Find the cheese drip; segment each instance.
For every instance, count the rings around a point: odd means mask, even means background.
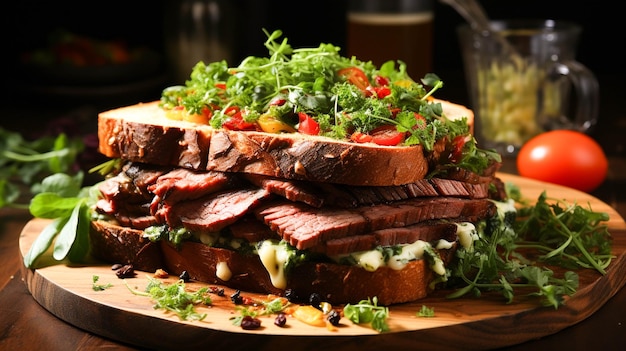
[[[262,263],[269,274],[272,283],[276,288],[285,289],[287,285],[287,281],[284,270],[285,264],[290,256],[284,246],[278,245],[268,240],[262,242],[262,243],[258,249],[258,254]]]

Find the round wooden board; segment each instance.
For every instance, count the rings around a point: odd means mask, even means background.
[[[538,306],[536,301],[519,298],[513,304],[505,304],[500,296],[472,297],[448,300],[442,291],[417,302],[391,306],[388,321],[391,331],[379,334],[368,326],[354,325],[344,317],[336,330],[306,325],[289,316],[285,328],[273,325],[274,317],[262,317],[262,328],[248,331],[232,325],[231,317],[239,315],[229,298],[231,290],[227,289],[224,297],[212,295],[213,303],[212,307],[199,307],[197,311],[208,315],[203,321],[182,321],[175,315],[153,307],[153,301],[147,297],[134,295],[129,288],[144,290],[153,274],[140,272],[134,279],[119,280],[108,264],[95,263],[85,266],[71,266],[46,257],[50,265],[34,270],[23,267],[26,284],[36,301],[57,317],[73,325],[96,334],[136,346],[162,350],[211,346],[226,350],[251,348],[257,350],[275,350],[297,346],[301,350],[325,348],[334,349],[374,350],[387,349],[481,349],[508,346],[552,334],[581,321],[595,312],[626,283],[626,223],[613,208],[588,194],[567,188],[501,173],[501,180],[518,184],[525,198],[536,199],[544,189],[550,197],[568,200],[585,206],[589,204],[594,211],[604,211],[610,214],[609,228],[614,240],[613,251],[616,257],[604,277],[592,270],[580,270],[580,288],[563,306],[557,309]],[[20,240],[20,248],[23,256],[48,220],[34,219],[24,227]],[[436,316],[427,318],[416,316],[422,305],[433,308]],[[103,292],[92,290],[94,275],[99,277],[98,284],[113,284]],[[188,283],[187,288],[193,289],[207,284]],[[168,282],[175,282],[177,277],[171,277]],[[244,293],[248,296],[262,296]]]

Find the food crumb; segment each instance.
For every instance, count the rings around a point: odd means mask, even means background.
[[[169,277],[169,273],[168,273],[164,270],[159,268],[159,269],[156,270],[153,276],[156,278],[165,278]]]

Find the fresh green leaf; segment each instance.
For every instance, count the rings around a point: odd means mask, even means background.
[[[54,193],[47,192],[35,195],[31,201],[29,208],[31,214],[35,217],[52,219],[62,217],[69,217],[72,212],[81,201],[81,198],[73,197],[66,198]]]
[[[27,204],[20,202],[24,195],[29,198],[41,191],[40,181],[47,176],[57,173],[64,173],[70,171],[76,160],[78,154],[85,148],[81,139],[71,139],[63,134],[54,137],[46,136],[32,141],[26,140],[18,133],[5,130],[0,127],[0,207],[28,208]]]
[[[80,212],[82,203],[78,203],[74,208],[67,222],[61,229],[55,241],[53,252],[53,258],[59,261],[63,260],[68,254],[73,245],[78,234],[77,230],[80,216]]]
[[[36,268],[36,262],[41,255],[45,253],[52,245],[55,238],[64,224],[64,218],[57,218],[45,227],[43,231],[39,234],[33,243],[24,257],[24,265],[28,268]]]

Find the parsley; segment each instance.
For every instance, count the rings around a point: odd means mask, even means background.
[[[434,308],[430,308],[422,304],[421,309],[415,314],[419,317],[434,317],[435,315]]]
[[[95,275],[93,276],[92,277],[92,289],[95,291],[103,291],[113,286],[113,285],[109,283],[107,284],[97,284],[97,283],[99,280],[99,276]]]
[[[375,297],[371,299],[363,300],[356,304],[346,304],[343,309],[344,316],[354,323],[357,324],[362,324],[369,323],[373,329],[379,332],[384,332],[389,331],[389,327],[387,323],[387,319],[389,316],[389,311],[388,307],[377,305],[378,299]]]
[[[496,291],[501,293],[508,303],[512,303],[517,291],[530,291],[527,295],[539,297],[544,305],[557,308],[565,302],[564,297],[573,295],[579,287],[578,275],[572,271],[565,272],[562,277],[556,277],[551,267],[559,267],[567,269],[593,269],[603,274],[614,257],[611,253],[611,241],[607,226],[602,223],[608,220],[608,214],[601,212],[594,212],[577,204],[571,204],[561,200],[549,199],[544,191],[533,206],[526,203],[516,211],[514,218],[510,217],[511,212],[497,216],[481,223],[478,229],[480,236],[471,249],[460,248],[457,252],[456,261],[450,268],[449,286],[458,288],[447,297],[456,298],[471,293],[479,297],[483,291]],[[507,188],[513,198],[519,199],[519,190],[508,183]]]
[[[158,280],[148,277],[149,283],[144,291],[133,289],[127,284],[128,289],[135,295],[144,296],[152,298],[155,302],[154,309],[164,309],[167,311],[175,313],[182,320],[201,320],[205,319],[207,315],[196,311],[195,307],[200,304],[207,305],[211,305],[212,300],[209,294],[209,288],[205,287],[201,288],[194,292],[187,292],[185,284],[183,280],[179,280],[175,283],[171,284],[165,284]]]

